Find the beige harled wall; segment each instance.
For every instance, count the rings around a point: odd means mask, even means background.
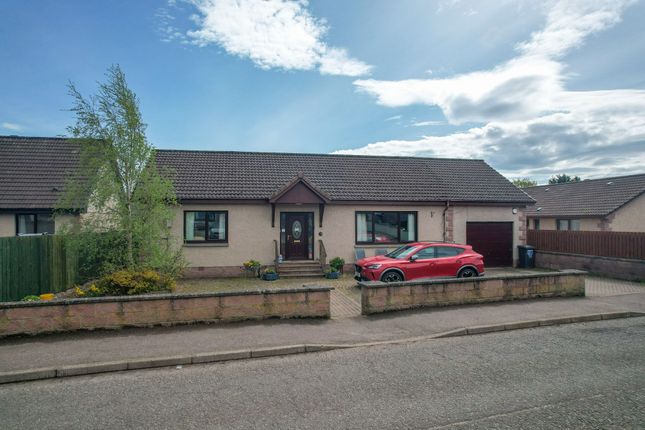
[[[645,194],[644,194],[625,205],[615,212],[613,219],[610,215],[611,222],[610,227],[611,231],[632,232],[645,232]]]
[[[15,236],[16,232],[15,221],[15,214],[0,214],[0,237]]]
[[[376,248],[385,248],[392,251],[399,245],[355,245],[355,211],[416,211],[418,231],[417,236],[419,240],[443,240],[443,223],[442,219],[443,207],[436,206],[397,206],[375,205],[327,205],[324,214],[324,225],[322,238],[328,255],[331,258],[338,256],[342,257],[347,263],[353,263],[355,258],[354,252],[356,247],[365,249],[366,256],[373,256]]]
[[[466,222],[513,222],[513,261],[515,262],[518,257],[517,245],[520,244],[519,239],[520,216],[521,212],[519,207],[516,214],[513,213],[513,208],[509,207],[490,207],[468,206],[455,206],[453,220],[454,229],[453,236],[455,242],[460,243],[467,243],[466,230]]]
[[[15,224],[16,216],[13,212],[8,214],[0,214],[0,237],[16,236],[16,226]],[[55,217],[55,232],[58,233],[63,226],[78,219],[76,215],[60,215]]]
[[[184,244],[184,254],[191,267],[240,266],[245,260],[254,259],[268,265],[272,264],[274,259],[274,239],[279,242],[280,212],[314,212],[314,258],[319,259],[319,239],[323,240],[328,258],[340,256],[349,264],[354,262],[355,247],[364,248],[367,256],[373,255],[376,248],[394,249],[398,245],[355,245],[355,211],[418,211],[418,240],[443,240],[443,206],[427,206],[351,205],[326,205],[324,212],[323,227],[319,227],[318,205],[276,205],[275,218],[275,227],[271,228],[271,206],[267,204],[234,204],[230,205],[184,205],[177,209],[175,221],[172,226],[172,235],[179,243],[183,242],[183,212],[193,210],[228,210],[228,244]],[[454,207],[454,233],[456,242],[466,242],[466,221],[514,221],[514,245],[518,245],[519,235],[518,215],[512,214],[512,207]]]

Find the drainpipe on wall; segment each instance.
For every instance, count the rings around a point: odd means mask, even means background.
[[[445,208],[443,211],[443,241],[446,242],[447,242],[447,230],[446,213],[450,206],[450,201],[448,200],[447,199]]]

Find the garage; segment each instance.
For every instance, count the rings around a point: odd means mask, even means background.
[[[475,251],[484,256],[484,262],[487,267],[500,267],[513,265],[513,222],[467,222],[466,234],[467,244],[471,245]]]

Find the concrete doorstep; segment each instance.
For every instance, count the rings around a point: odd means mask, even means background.
[[[63,366],[56,368],[45,368],[0,372],[0,384],[21,382],[123,371],[219,362],[247,359],[271,357],[352,348],[400,344],[459,336],[472,335],[556,325],[623,318],[641,317],[645,316],[644,312],[628,312],[620,312],[600,313],[538,320],[520,321],[511,323],[466,327],[427,336],[420,336],[394,340],[345,344],[304,344],[232,351],[202,353],[191,355],[152,358]]]

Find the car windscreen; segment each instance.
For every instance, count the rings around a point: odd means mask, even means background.
[[[418,249],[418,246],[405,245],[405,246],[400,247],[393,251],[385,255],[386,257],[398,259],[404,259],[406,258],[417,249]]]

